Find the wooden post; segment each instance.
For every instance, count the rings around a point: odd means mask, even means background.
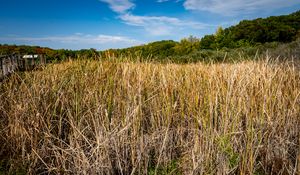
[[[11,55],[10,58],[10,73],[13,73],[14,71],[14,66],[13,59],[13,55]]]
[[[25,60],[24,60],[22,55],[20,55],[21,69],[23,72],[25,69]]]
[[[11,58],[9,55],[7,58],[7,62],[8,74],[10,74],[12,69],[12,67],[11,64],[12,66],[11,62]]]
[[[15,72],[17,68],[17,63],[16,56],[15,53],[12,57],[12,61],[13,65],[12,63],[13,68],[13,72]]]
[[[35,64],[34,60],[34,58],[35,60],[34,55],[32,55],[31,64],[31,69],[30,67],[31,70],[34,69],[34,64]]]
[[[2,74],[4,78],[5,75],[5,57],[3,57],[2,60]]]
[[[18,68],[18,58],[16,54],[14,56],[14,62],[15,72]]]
[[[0,78],[4,77],[3,76],[3,71],[2,62],[3,58],[1,56],[0,58]]]
[[[8,58],[9,64],[9,73],[10,75],[13,71],[13,61],[12,56],[11,54]]]
[[[43,55],[39,55],[40,59],[40,65],[44,65]]]
[[[3,59],[3,76],[6,76],[8,74],[7,63],[7,57],[6,57],[4,58]]]
[[[15,70],[14,56],[15,55],[11,55],[11,72],[12,74]]]
[[[27,58],[23,58],[24,64],[24,71],[28,70],[27,69],[28,63]]]
[[[19,53],[17,56],[17,66],[18,68],[16,69],[21,70],[22,69],[21,64],[22,64],[21,61]]]
[[[11,72],[12,67],[11,64],[11,58],[9,55],[7,58],[7,62],[8,74],[12,73]]]
[[[7,72],[8,75],[10,72],[10,59],[8,55],[6,59],[5,57],[6,68]]]

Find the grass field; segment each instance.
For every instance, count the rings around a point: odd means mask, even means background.
[[[172,64],[137,63],[110,61],[87,61],[83,60],[50,65],[42,70],[13,75],[0,84],[0,143],[0,172],[41,174],[45,173],[66,174],[259,174],[300,174],[300,72],[290,63],[279,63],[268,61],[250,61],[231,64],[204,64],[200,63],[180,65]]]

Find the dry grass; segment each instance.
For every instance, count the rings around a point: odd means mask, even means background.
[[[0,85],[0,111],[1,119],[0,132],[2,168],[11,173],[21,170],[30,174],[54,173],[59,174],[295,174],[299,173],[300,150],[299,146],[300,132],[300,75],[298,70],[288,64],[279,65],[268,62],[245,62],[234,64],[218,64],[208,65],[199,63],[186,65],[166,64],[82,61],[73,61],[57,65],[50,65],[43,70],[19,75],[14,75]]]

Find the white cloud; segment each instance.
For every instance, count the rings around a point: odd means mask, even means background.
[[[170,0],[157,0],[158,3],[161,3],[169,1]]]
[[[258,11],[264,11],[273,10],[281,8],[288,7],[298,4],[300,4],[300,0],[186,0],[184,3],[184,7],[188,10],[192,10],[207,11],[220,14],[227,15],[249,14],[254,13]]]
[[[108,3],[110,8],[115,12],[119,13],[123,13],[133,8],[134,8],[135,4],[133,3],[129,0],[99,0],[102,2]]]
[[[157,0],[158,3],[168,2],[171,1],[175,1],[177,3],[183,0]]]
[[[193,21],[183,20],[182,20],[178,18],[165,16],[141,16],[135,15],[131,13],[132,9],[136,6],[135,5],[132,1],[134,0],[99,0],[102,2],[108,3],[110,8],[115,12],[119,14],[118,18],[122,20],[125,24],[144,28],[149,34],[156,36],[161,36],[174,35],[174,33],[184,29],[203,29],[207,27],[212,26],[202,23]],[[171,0],[160,0],[156,0],[156,2],[161,3],[166,2]],[[173,1],[178,2],[183,0],[172,0]]]
[[[163,35],[169,35],[174,34],[174,31],[177,31],[186,28],[199,29],[203,29],[209,26],[209,25],[203,23],[191,21],[182,20],[177,18],[164,16],[141,16],[133,15],[128,13],[120,16],[119,17],[123,22],[129,25],[142,27],[148,32],[152,35],[158,35],[156,36]]]
[[[77,34],[66,36],[57,36],[37,37],[16,37],[18,36],[12,37],[0,37],[0,41],[10,41],[31,42],[42,42],[55,43],[74,44],[74,43],[86,45],[92,44],[99,45],[105,44],[106,45],[120,43],[122,44],[135,45],[143,43],[137,40],[122,36],[101,35],[88,35],[90,34],[85,35],[81,33],[75,33]]]

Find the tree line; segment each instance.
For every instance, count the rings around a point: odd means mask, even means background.
[[[260,18],[253,20],[243,20],[237,25],[224,29],[220,26],[214,34],[206,35],[200,39],[192,36],[185,38],[178,42],[173,41],[171,40],[154,42],[146,45],[133,47],[125,49],[121,49],[109,50],[116,55],[132,54],[137,53],[142,53],[144,57],[150,55],[158,57],[178,56],[190,54],[197,51],[206,50],[222,50],[239,48],[256,47],[269,43],[275,42],[282,43],[286,43],[294,41],[298,38],[300,38],[300,11],[298,11],[289,15],[273,16],[266,18]]]
[[[96,51],[96,49],[84,49],[75,51],[63,49],[57,50],[36,46],[22,46],[0,45],[0,54],[5,54],[13,52],[20,53],[24,53],[28,54],[33,53],[45,54],[49,60],[55,60],[59,61],[71,58],[96,58],[119,57],[140,57],[146,59],[154,59],[158,60],[167,59],[175,59],[180,62],[180,58],[184,62],[188,62],[193,57],[208,57],[216,52],[225,52],[229,50],[244,49],[254,48],[254,49],[271,45],[268,43],[288,43],[297,40],[300,36],[300,11],[287,15],[277,16],[273,16],[266,18],[260,18],[252,20],[244,20],[233,26],[224,29],[220,26],[214,34],[206,35],[202,38],[198,38],[191,36],[184,38],[180,41],[166,40],[154,42],[144,45],[137,46],[124,49],[111,49],[103,51]]]

